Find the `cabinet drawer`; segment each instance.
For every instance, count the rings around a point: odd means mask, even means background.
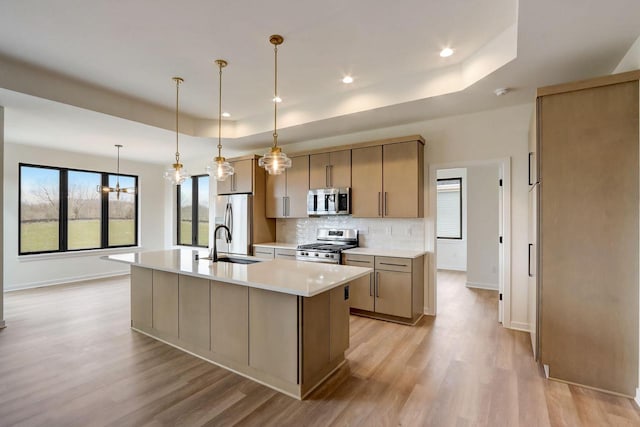
[[[262,247],[254,247],[254,256],[259,258],[272,259],[274,258],[274,248]]]
[[[412,265],[412,260],[408,258],[385,257],[381,257],[375,256],[375,269],[378,270],[393,271],[402,272],[406,272],[410,273],[412,270],[411,263]]]
[[[343,263],[347,265],[358,266],[370,268],[374,268],[374,256],[365,255],[349,254],[343,254]]]
[[[275,258],[290,259],[295,259],[296,254],[296,250],[294,249],[275,249]]]

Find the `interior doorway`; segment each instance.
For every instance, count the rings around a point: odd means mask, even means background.
[[[458,282],[469,288],[476,288],[494,291],[497,303],[496,318],[505,327],[510,327],[510,256],[510,159],[497,160],[430,165],[430,215],[433,219],[431,234],[431,242],[434,255],[430,261],[430,297],[433,314],[437,314],[438,280],[438,271],[454,272]]]

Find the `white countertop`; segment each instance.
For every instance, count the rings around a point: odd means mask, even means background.
[[[194,253],[200,253],[203,257],[207,252],[184,249],[174,249],[162,251],[130,253],[106,256],[102,259],[130,264],[153,269],[257,288],[306,297],[312,297],[368,274],[374,271],[369,268],[278,259],[266,260],[252,264],[237,264],[222,262],[213,263],[208,260],[194,261]]]
[[[387,249],[367,248],[360,247],[342,251],[343,254],[367,255],[374,256],[396,257],[403,258],[416,258],[426,254],[428,251],[420,250],[405,250]]]
[[[261,243],[253,244],[254,247],[265,247],[279,249],[296,249],[298,245],[294,243],[271,242],[270,242],[268,243]]]

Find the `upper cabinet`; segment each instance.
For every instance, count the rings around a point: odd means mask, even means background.
[[[351,150],[343,150],[326,153],[312,154],[310,157],[310,189],[325,188],[342,188],[351,186]]]
[[[352,149],[352,213],[354,217],[420,218],[424,216],[424,175],[424,143],[421,139],[402,142],[397,142],[380,145]]]
[[[266,209],[267,218],[298,218],[307,217],[307,195],[309,188],[309,155],[304,156],[292,157],[292,166],[280,175],[267,175],[266,184],[267,188]]]
[[[254,162],[253,158],[240,160],[230,161],[231,164],[234,168],[234,174],[230,176],[225,180],[217,183],[217,195],[248,193],[253,193],[253,172]]]

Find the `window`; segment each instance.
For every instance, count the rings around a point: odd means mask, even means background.
[[[137,234],[138,224],[137,211],[138,199],[136,194],[121,193],[118,199],[115,193],[102,193],[97,190],[98,186],[106,185],[115,186],[117,176],[102,172],[88,171],[35,165],[19,164],[19,255],[30,254],[111,248],[137,245]],[[137,187],[137,176],[120,175],[120,187]]]
[[[178,245],[182,245],[208,247],[209,243],[209,175],[201,175],[199,176],[193,176],[177,186],[177,239]]]
[[[437,237],[440,239],[462,239],[462,178],[437,179]]]

